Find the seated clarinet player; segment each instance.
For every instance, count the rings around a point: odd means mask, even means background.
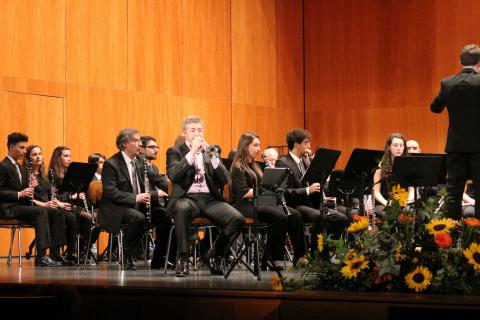
[[[149,171],[151,179],[149,179],[151,187],[158,192],[158,206],[151,207],[152,220],[152,224],[156,229],[155,247],[151,264],[151,269],[161,269],[164,265],[168,242],[169,231],[172,224],[171,219],[166,213],[166,207],[168,195],[168,181],[166,177],[160,173],[158,168],[152,161],[157,159],[159,148],[155,138],[148,136],[141,136],[141,152],[145,158],[147,165],[147,170]],[[173,257],[175,250],[171,250]]]
[[[77,261],[76,253],[76,242],[78,230],[78,225],[77,214],[79,216],[80,221],[85,221],[88,225],[90,220],[83,215],[79,215],[79,211],[78,206],[74,206],[77,202],[77,196],[85,200],[85,196],[82,192],[79,195],[59,190],[65,175],[72,161],[72,154],[71,149],[65,146],[57,146],[54,150],[51,157],[49,167],[49,176],[51,176],[50,182],[57,189],[56,198],[63,203],[69,203],[70,207],[65,207],[61,209],[63,213],[65,220],[67,244],[67,253],[66,257],[67,261]]]
[[[222,191],[228,179],[228,171],[215,155],[211,158],[206,154],[207,144],[203,137],[204,131],[203,122],[199,117],[191,116],[184,120],[183,127],[185,138],[185,143],[167,150],[167,175],[173,184],[173,192],[172,197],[167,207],[167,213],[174,219],[177,248],[177,258],[176,275],[181,278],[189,274],[188,262],[191,234],[190,225],[193,218],[204,216],[209,218],[221,231],[213,249],[208,256],[208,265],[212,274],[223,274],[231,245],[241,231],[245,222],[242,214],[224,201]]]
[[[103,192],[98,214],[97,219],[98,223],[109,232],[113,233],[117,233],[123,224],[126,228],[123,240],[123,251],[126,270],[135,270],[133,258],[137,256],[142,238],[146,231],[147,221],[146,213],[147,211],[147,205],[158,205],[158,201],[159,195],[157,190],[151,190],[145,193],[144,170],[143,157],[139,155],[140,149],[140,135],[138,131],[130,128],[126,128],[121,130],[116,139],[116,145],[119,151],[111,157],[104,163],[102,174]],[[148,173],[149,180],[155,178]]]
[[[50,183],[48,174],[46,173],[42,149],[37,145],[31,145],[27,147],[25,158],[30,164],[24,161],[24,167],[30,166],[31,173],[31,177],[35,182],[33,205],[47,209],[49,215],[50,225],[57,219],[55,215],[60,215],[65,224],[66,219],[71,216],[75,217],[71,212],[71,204],[67,202],[63,202],[57,199],[55,186]],[[52,245],[50,252],[50,257],[56,261],[60,262],[64,265],[72,265],[78,260],[70,250],[74,250],[75,242],[75,237],[73,240],[73,247],[67,249],[67,253],[66,257],[60,256],[60,245],[68,244],[65,229],[64,227],[56,233],[51,233]],[[67,228],[68,231],[68,223]]]
[[[310,164],[310,160],[308,152],[311,148],[311,135],[308,131],[301,129],[294,129],[287,133],[286,137],[289,153],[276,161],[276,167],[288,168],[292,171],[287,180],[287,186],[285,194],[285,198],[288,205],[299,211],[302,215],[304,223],[312,223],[311,238],[311,243],[314,244],[319,233],[325,232],[338,239],[349,223],[349,219],[345,214],[333,209],[328,209],[327,213],[320,212],[319,207],[319,198],[315,199],[315,197],[324,197],[320,194],[320,183],[314,183],[308,186],[303,184],[301,180],[307,169]],[[311,244],[311,254],[314,255],[317,246]]]
[[[0,164],[0,216],[5,219],[20,219],[35,226],[35,240],[37,251],[37,255],[35,259],[35,266],[43,266],[50,267],[63,265],[60,262],[52,260],[46,253],[46,249],[59,245],[52,242],[51,234],[60,234],[63,229],[64,221],[62,216],[58,214],[51,217],[52,224],[49,223],[49,215],[47,209],[36,206],[32,206],[32,200],[34,196],[34,186],[33,181],[29,179],[27,172],[19,165],[18,161],[24,159],[28,138],[25,134],[14,132],[9,135],[7,140],[8,154]]]

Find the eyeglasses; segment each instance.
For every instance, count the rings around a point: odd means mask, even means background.
[[[155,145],[150,145],[152,146],[144,146],[142,147],[147,148],[152,150],[159,149],[159,147]]]

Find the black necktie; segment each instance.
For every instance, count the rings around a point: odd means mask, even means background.
[[[134,194],[138,194],[139,192],[138,188],[137,179],[136,169],[135,160],[133,160],[131,161],[132,167],[132,171],[131,180]]]

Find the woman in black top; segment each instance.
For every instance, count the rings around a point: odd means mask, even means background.
[[[35,185],[34,190],[34,194],[33,205],[46,208],[48,212],[50,223],[56,220],[55,215],[61,215],[62,224],[66,226],[66,220],[73,215],[73,219],[76,217],[69,211],[71,207],[69,203],[62,202],[52,196],[52,187],[45,172],[45,168],[42,150],[38,145],[31,145],[27,147],[26,152],[24,165],[27,167],[27,171],[30,175],[29,179],[32,181],[32,185]],[[67,256],[67,262],[60,255],[59,247],[66,243],[66,237],[65,232],[57,234],[51,234],[52,242],[53,242],[51,256],[52,258],[65,264],[69,261],[73,262],[77,259],[72,254]],[[62,227],[56,230],[64,230]],[[75,246],[75,240],[73,243],[73,249]]]
[[[241,137],[238,146],[230,171],[232,191],[234,202],[234,207],[247,217],[253,217],[253,188],[259,184],[263,174],[255,159],[260,153],[260,141],[257,135],[250,133],[244,133]],[[287,226],[287,215],[280,209],[274,206],[270,206],[260,205],[257,212],[259,221],[268,224],[267,239],[266,248],[274,261],[275,267],[279,268],[279,262],[284,260],[284,250],[286,238]]]

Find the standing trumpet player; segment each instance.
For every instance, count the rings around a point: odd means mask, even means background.
[[[219,237],[215,243],[215,247],[209,255],[211,257],[209,265],[212,274],[223,274],[230,246],[242,229],[245,222],[242,214],[224,201],[222,191],[228,179],[228,172],[219,159],[215,157],[211,158],[205,154],[207,144],[203,137],[204,129],[202,120],[196,116],[191,116],[184,119],[183,127],[185,138],[185,143],[167,150],[167,175],[174,185],[172,197],[167,208],[167,214],[174,218],[177,247],[177,261],[176,276],[183,277],[188,275],[188,259],[191,219],[201,216],[208,217],[221,231]]]

